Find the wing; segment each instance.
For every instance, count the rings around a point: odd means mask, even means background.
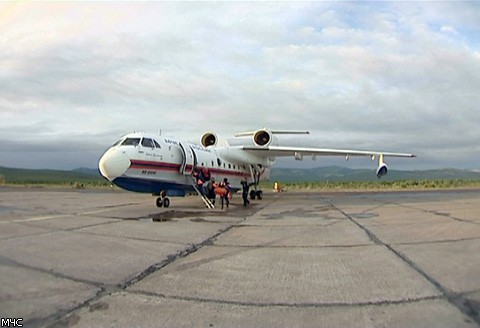
[[[277,146],[280,144],[276,135],[283,134],[310,134],[306,131],[274,131],[267,129],[261,129],[254,132],[248,132],[237,134],[235,138],[229,143],[232,145],[237,145],[245,152],[256,155],[256,157],[263,157],[273,161],[275,157],[291,156],[298,160],[302,160],[305,155],[312,156],[312,160],[317,156],[345,156],[347,160],[351,156],[369,156],[373,159],[378,158],[378,166],[376,174],[379,179],[387,173],[388,169],[383,157],[406,157],[408,158],[417,157],[413,154],[377,151],[319,148],[284,146]]]
[[[411,158],[417,156],[413,154],[403,153],[399,153],[376,151],[351,150],[337,149],[319,148],[279,146],[268,146],[264,147],[252,146],[243,146],[243,150],[253,153],[260,156],[269,157],[280,157],[291,156],[300,159],[305,155],[312,156],[343,156],[347,157],[352,156],[362,156],[381,157],[379,156],[388,157],[407,157]]]

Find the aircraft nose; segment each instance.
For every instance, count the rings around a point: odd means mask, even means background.
[[[130,160],[125,154],[114,151],[107,151],[101,158],[99,162],[99,169],[102,175],[110,181],[112,181],[116,178],[124,174],[130,166]]]

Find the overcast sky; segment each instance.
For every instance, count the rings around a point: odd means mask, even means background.
[[[165,135],[197,141],[202,133],[208,130],[224,137],[232,136],[234,132],[263,128],[310,130],[310,146],[407,152],[417,153],[418,159],[395,159],[395,168],[480,168],[480,2],[118,2],[69,3],[1,2],[0,7],[0,166],[69,169],[83,166],[94,168],[105,149],[122,135],[132,131],[160,131]],[[345,166],[365,166],[362,160],[352,159]],[[333,161],[319,159],[313,166],[327,165]],[[297,164],[292,160],[283,165]]]

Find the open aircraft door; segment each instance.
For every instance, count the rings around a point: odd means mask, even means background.
[[[180,142],[179,144],[182,151],[183,159],[182,158],[182,163],[180,167],[180,172],[184,175],[191,175],[193,172],[195,165],[195,155],[192,148],[189,146]]]

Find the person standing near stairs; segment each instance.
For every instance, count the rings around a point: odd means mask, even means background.
[[[214,206],[216,197],[215,188],[219,187],[217,186],[219,185],[215,182],[215,178],[212,177],[210,181],[207,183],[206,190],[206,196],[210,201]]]
[[[224,200],[228,209],[229,207],[229,199],[231,196],[231,186],[226,177],[225,177],[221,183],[220,182],[219,187],[224,189],[225,190],[222,194],[221,198],[222,210],[224,206]]]

